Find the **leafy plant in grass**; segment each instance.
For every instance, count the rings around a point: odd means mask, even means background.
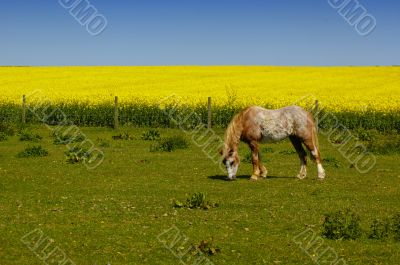
[[[391,219],[391,227],[394,239],[398,241],[400,241],[400,213],[396,213]]]
[[[19,153],[18,153],[17,157],[21,158],[34,157],[44,157],[48,155],[48,151],[41,146],[39,145],[37,146],[27,147],[25,150]]]
[[[367,147],[368,151],[372,152],[372,153],[385,155],[386,154],[396,153],[400,153],[400,135],[396,134],[389,134],[384,137],[383,137],[375,139],[372,141],[368,143]]]
[[[206,196],[204,193],[198,192],[199,193],[194,193],[192,196],[187,199],[185,203],[176,200],[174,203],[174,207],[177,208],[181,208],[198,209],[202,209],[207,210],[214,207],[219,207],[218,203],[213,203],[209,201],[206,200]]]
[[[85,136],[82,134],[80,133],[72,135],[73,134],[54,134],[55,139],[54,139],[53,143],[56,145],[65,145],[73,143],[81,142],[85,140]]]
[[[170,152],[174,151],[178,149],[185,149],[189,147],[189,143],[187,139],[181,136],[171,136],[173,137],[162,138],[156,143],[151,146],[150,149],[151,152],[159,151],[164,152]]]
[[[134,140],[134,137],[132,136],[127,132],[122,132],[124,133],[121,133],[117,135],[112,136],[112,139],[115,140]]]
[[[193,246],[194,248],[193,254],[197,254],[200,252],[208,256],[216,255],[217,254],[221,252],[221,249],[215,243],[213,238],[208,239],[210,240],[203,240],[198,244],[196,244]]]
[[[7,136],[11,136],[15,135],[16,131],[16,129],[14,125],[8,123],[2,122],[0,122],[0,132],[6,135]]]
[[[324,158],[323,157],[322,162],[328,165],[329,166],[335,167],[336,168],[340,168],[342,166],[340,161],[334,157],[329,157],[331,156]]]
[[[292,155],[298,153],[294,150],[283,150],[279,152],[279,154],[288,155]]]
[[[356,131],[358,139],[361,141],[368,142],[373,140],[377,138],[379,134],[377,130],[367,130],[363,128],[358,128]]]
[[[247,152],[241,160],[242,162],[251,164],[252,162],[252,154],[251,152]],[[261,153],[260,156],[260,157],[263,161],[264,162],[269,162],[270,160],[268,156],[264,157]]]
[[[265,147],[264,150],[266,153],[273,153],[274,152],[273,148],[269,147]]]
[[[392,223],[390,219],[381,220],[379,219],[375,219],[370,227],[370,231],[369,236],[370,239],[374,239],[385,240],[392,236],[391,235],[393,231],[392,227]]]
[[[251,152],[247,152],[242,159],[242,162],[245,163],[252,163],[252,154]]]
[[[347,141],[350,136],[348,131],[346,130],[335,130],[330,134],[329,138],[330,142],[334,144],[342,144],[346,141]]]
[[[112,146],[111,145],[110,142],[104,139],[98,138],[97,141],[99,142],[99,146],[104,148],[108,148]]]
[[[73,147],[65,152],[67,162],[73,164],[83,162],[89,160],[91,156],[87,149],[82,148],[78,147]]]
[[[42,138],[43,137],[27,129],[23,129],[20,133],[20,141],[26,141],[37,142],[41,140]]]
[[[6,141],[8,138],[7,134],[3,133],[5,132],[0,132],[0,143],[2,141]]]
[[[153,141],[160,140],[161,137],[159,131],[154,129],[151,129],[147,131],[142,134],[141,139],[147,141]]]
[[[374,239],[382,240],[393,239],[397,241],[400,241],[400,213],[397,213],[391,217],[383,220],[377,219],[375,219],[370,227],[370,231],[369,238]]]
[[[360,217],[352,211],[348,209],[344,211],[340,211],[333,213],[325,215],[325,219],[322,228],[322,235],[329,239],[335,239],[333,240],[342,239],[353,240],[358,238],[362,236],[362,231],[360,225]]]

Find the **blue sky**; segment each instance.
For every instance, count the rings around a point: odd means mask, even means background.
[[[329,5],[328,0],[130,0],[123,1],[101,0],[89,0],[91,4],[107,19],[108,26],[99,36],[93,36],[56,0],[3,0],[0,7],[0,65],[389,65],[400,64],[400,0],[358,0],[377,21],[376,29],[368,36],[360,36],[355,29],[350,25]]]

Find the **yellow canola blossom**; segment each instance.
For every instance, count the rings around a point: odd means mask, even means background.
[[[299,102],[306,97],[316,98],[324,108],[334,111],[364,111],[368,110],[386,112],[400,112],[400,67],[280,67],[258,66],[196,66],[110,67],[0,67],[0,103],[11,103],[20,104],[22,95],[31,93],[36,90],[42,91],[55,103],[72,103],[81,102],[89,105],[112,104],[115,95],[119,96],[121,104],[134,102],[138,100],[142,102],[155,103],[166,97],[174,95],[182,99],[185,104],[193,105],[206,102],[208,95],[212,97],[215,104],[221,105],[232,104],[240,106],[256,104],[267,104],[274,107],[279,107]]]

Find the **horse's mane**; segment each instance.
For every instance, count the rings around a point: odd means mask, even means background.
[[[226,149],[230,148],[234,148],[239,144],[241,136],[243,130],[242,121],[243,112],[239,113],[240,114],[235,115],[231,122],[229,124],[226,130],[224,139],[225,147]]]

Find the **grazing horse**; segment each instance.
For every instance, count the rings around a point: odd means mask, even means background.
[[[302,145],[304,144],[306,148],[310,151],[312,159],[316,160],[318,172],[318,179],[325,179],[325,172],[321,162],[320,153],[318,147],[318,141],[316,127],[312,115],[300,107],[296,106],[290,106],[275,110],[271,110],[256,106],[252,106],[247,108],[235,116],[230,123],[226,131],[225,136],[224,147],[220,152],[223,157],[223,163],[227,169],[229,181],[235,179],[239,164],[238,147],[240,141],[247,143],[252,151],[252,156],[253,172],[250,180],[257,181],[260,177],[267,178],[267,170],[262,164],[260,159],[259,144],[261,142],[270,143],[280,141],[288,137],[299,155],[301,164],[301,168],[297,178],[302,179],[306,177],[307,171],[306,167],[307,163],[306,159],[307,155]]]

